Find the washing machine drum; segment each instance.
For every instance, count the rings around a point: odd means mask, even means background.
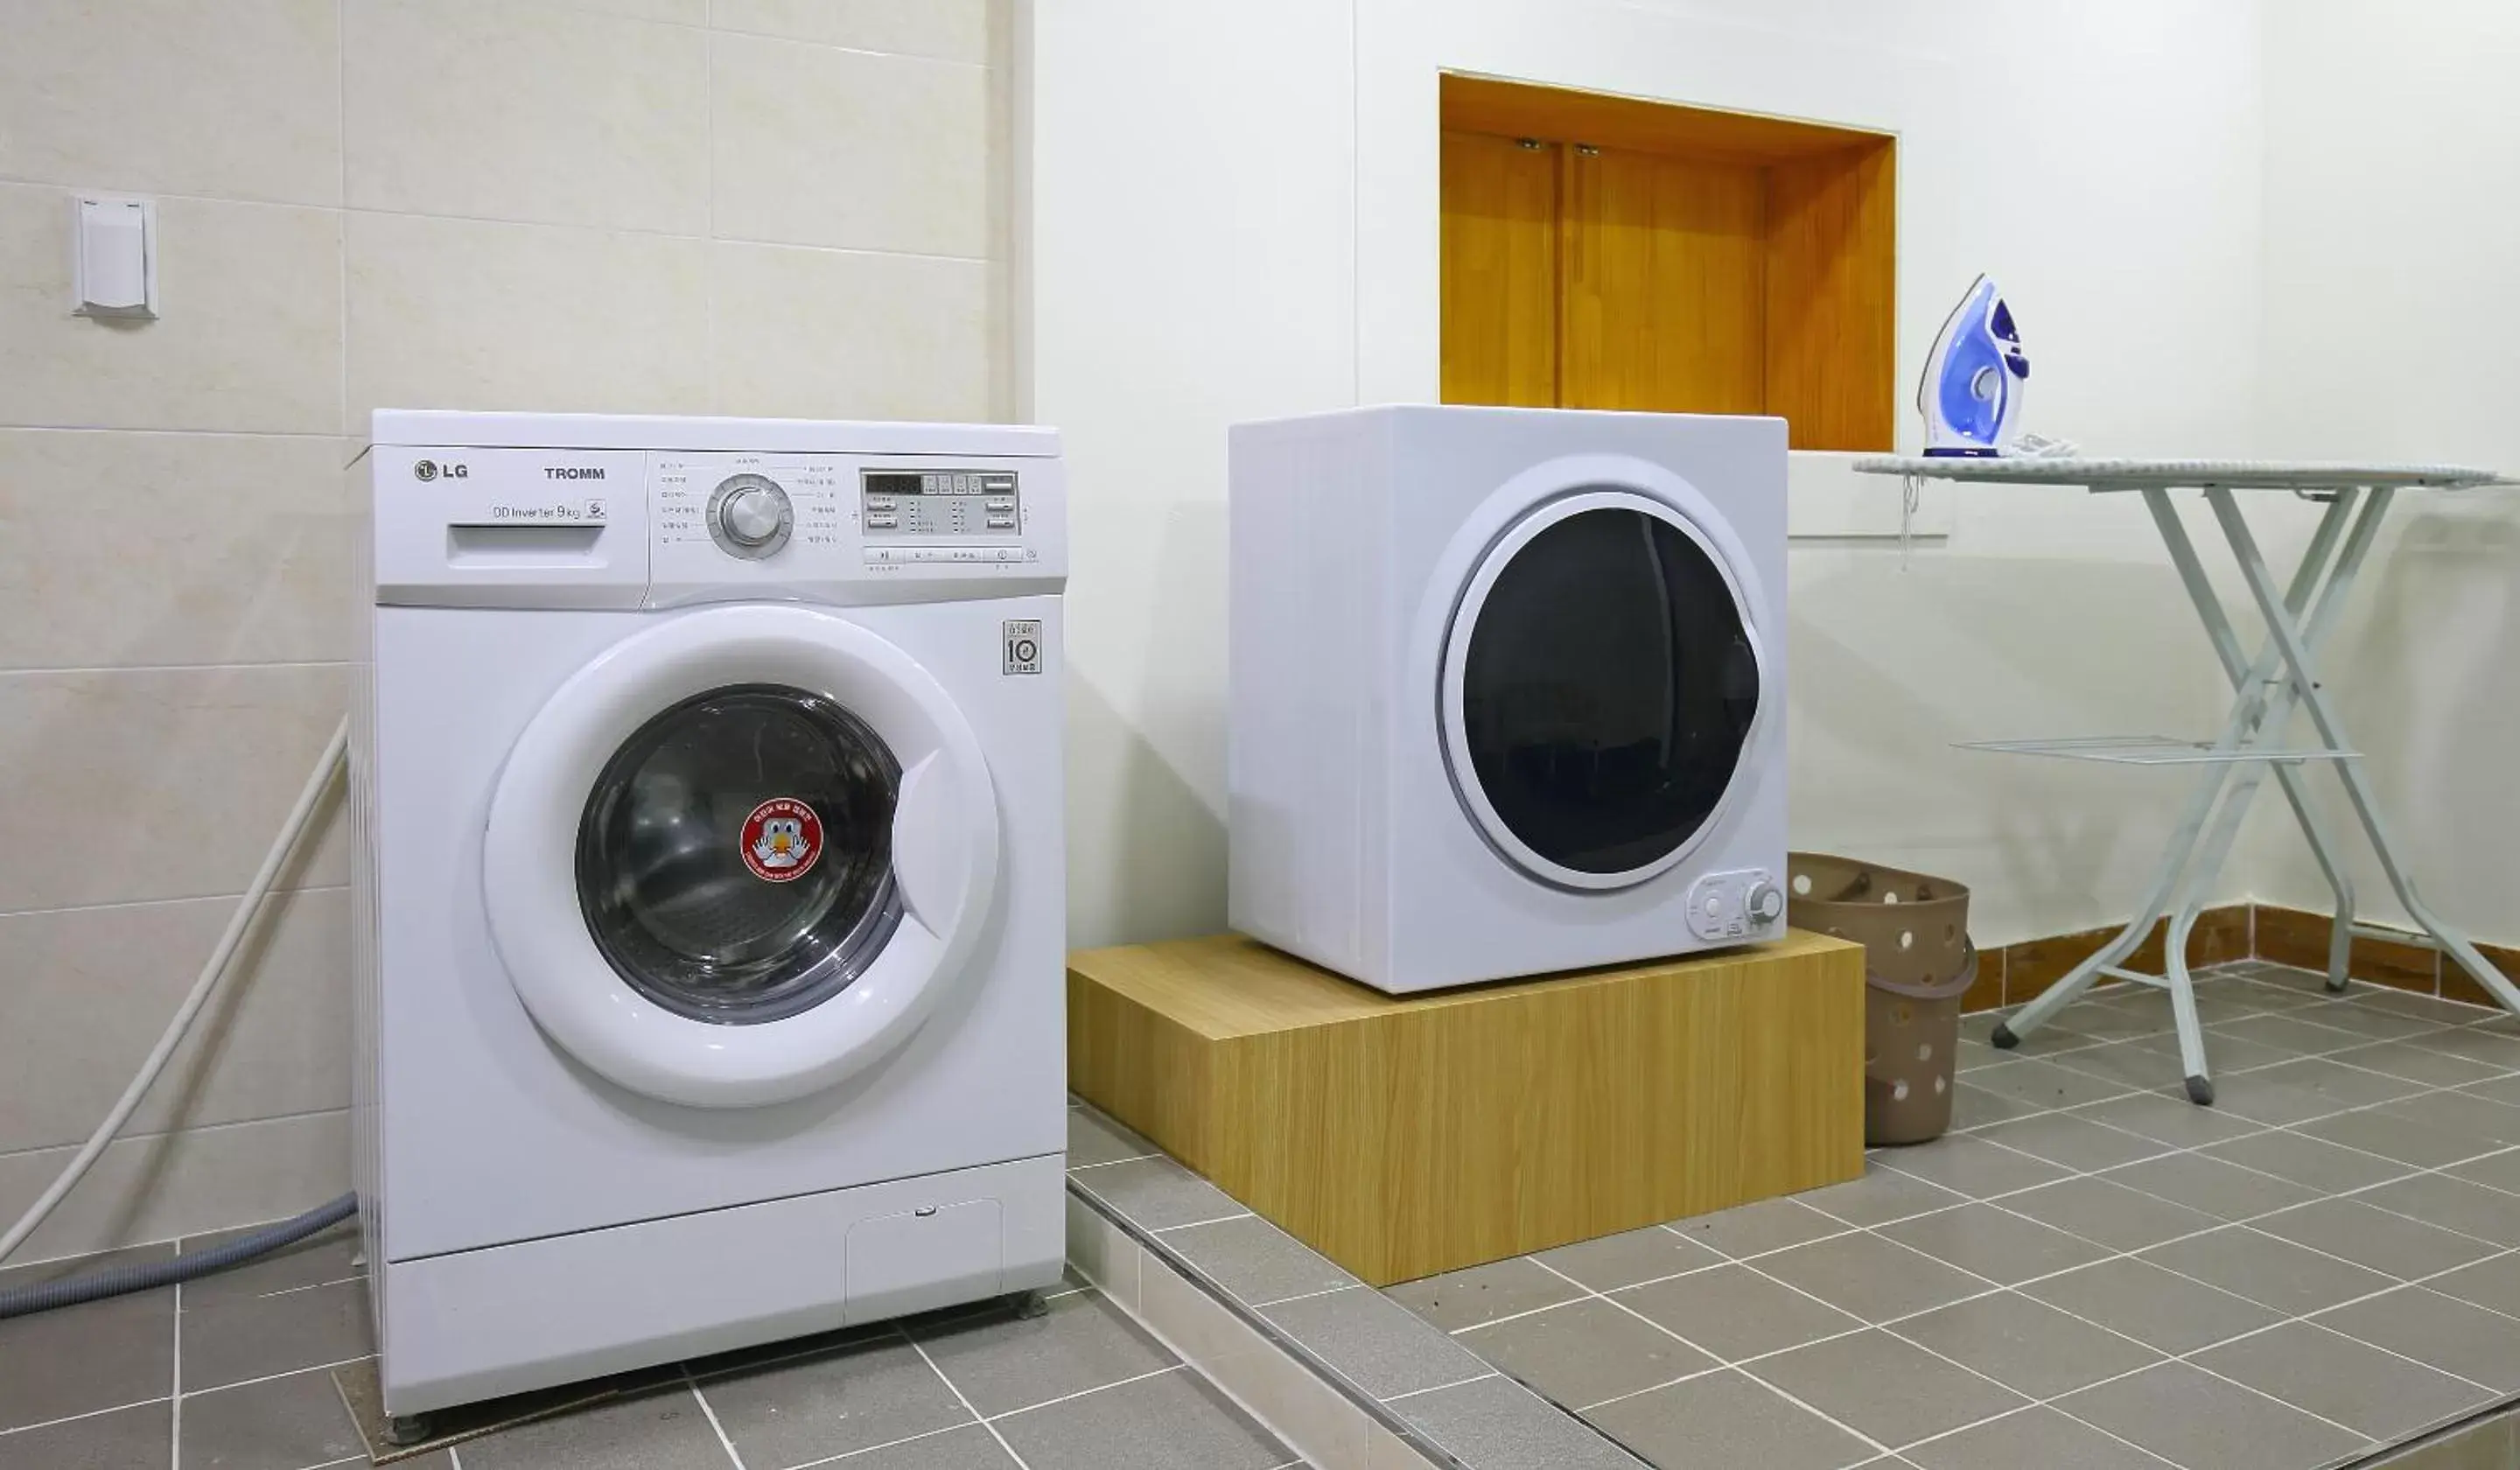
[[[1755,623],[1720,550],[1689,519],[1662,501],[1625,487],[1596,486],[1547,503],[1510,527],[1479,560],[1454,613],[1446,646],[1441,720],[1450,775],[1464,810],[1498,853],[1536,880],[1581,891],[1640,884],[1677,864],[1714,828],[1746,778],[1743,754],[1762,713],[1764,662]]]
[[[524,1006],[555,1044],[609,1081],[651,1096],[699,1107],[755,1106],[809,1094],[893,1052],[964,975],[993,896],[999,850],[994,794],[974,735],[936,682],[899,647],[836,615],[793,606],[754,606],[686,613],[622,643],[563,686],[522,734],[499,781],[484,838],[484,899],[495,945]]]

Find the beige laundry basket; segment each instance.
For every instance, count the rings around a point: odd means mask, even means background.
[[[1950,1127],[1960,1006],[1977,974],[1977,954],[1967,935],[1967,887],[1928,875],[1823,854],[1788,854],[1789,923],[1859,943],[1867,950],[1867,1144],[1915,1143],[1938,1136]]]

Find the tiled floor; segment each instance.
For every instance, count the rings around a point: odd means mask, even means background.
[[[1394,1287],[1388,1294],[1468,1349],[1659,1466],[1822,1470],[1859,1465],[1961,1470],[2037,1464],[2048,1470],[2303,1470],[2357,1461],[2520,1393],[2520,1020],[2362,985],[2337,1001],[2309,973],[2251,963],[2217,971],[2197,989],[2220,1096],[2210,1111],[2183,1100],[2166,998],[2142,992],[2079,1002],[2012,1053],[1983,1045],[1994,1015],[1969,1018],[1954,1134],[1929,1145],[1875,1152],[1859,1181]]]
[[[811,1465],[849,1470],[1269,1470],[1301,1462],[1089,1286],[1071,1282],[1033,1319],[998,1308],[945,1314],[672,1366],[640,1377],[641,1391],[556,1419],[527,1424],[400,1463],[422,1470],[780,1470]],[[176,1288],[0,1323],[0,1470],[298,1470],[368,1462],[330,1371],[373,1353],[366,1282],[353,1263],[354,1239],[335,1232],[272,1260]],[[0,1271],[0,1286],[62,1273],[60,1266]],[[137,1258],[202,1248],[210,1236],[123,1254]]]
[[[1583,1421],[1540,1397],[1160,1152],[1155,1145],[1084,1105],[1070,1113],[1069,1183],[1166,1261],[1166,1272],[1199,1279],[1225,1309],[1297,1350],[1296,1366],[1414,1444],[1418,1462],[1449,1463],[1469,1470],[1639,1470],[1639,1461]],[[1083,1266],[1096,1247],[1071,1226],[1070,1257]]]

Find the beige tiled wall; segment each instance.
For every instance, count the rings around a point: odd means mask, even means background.
[[[0,55],[0,1223],[31,1201],[117,1094],[192,980],[342,708],[351,647],[351,517],[339,470],[375,406],[985,419],[1007,411],[1005,0],[10,0]],[[127,1133],[22,1260],[273,1217],[345,1188],[348,1077],[346,849],[332,813],[256,940]],[[161,320],[110,326],[68,315],[68,199],[79,190],[144,194],[159,202]]]

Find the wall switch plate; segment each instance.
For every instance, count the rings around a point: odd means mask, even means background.
[[[153,320],[157,314],[157,232],[154,200],[102,196],[82,196],[74,199],[72,221],[74,315],[126,320]]]

